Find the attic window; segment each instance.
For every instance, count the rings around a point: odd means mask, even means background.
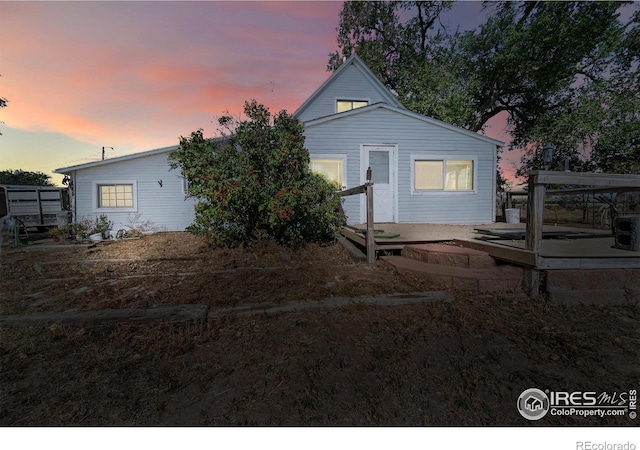
[[[359,108],[364,107],[368,105],[368,101],[364,100],[345,100],[341,99],[337,100],[336,107],[336,112],[339,113]]]

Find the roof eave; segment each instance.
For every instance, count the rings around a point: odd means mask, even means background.
[[[426,116],[413,112],[404,108],[399,108],[383,103],[378,103],[332,115],[314,119],[304,122],[304,126],[307,127],[318,125],[327,122],[361,114],[377,109],[385,109],[434,125],[469,136],[469,137],[479,139],[492,144],[498,147],[503,147],[505,143],[500,141],[448,123]]]
[[[178,149],[180,145],[175,145],[173,146],[167,147],[135,153],[113,158],[77,165],[55,169],[51,172],[58,174],[66,174],[78,170],[82,170],[90,168],[97,167],[130,160],[151,156],[158,154],[167,153]]]

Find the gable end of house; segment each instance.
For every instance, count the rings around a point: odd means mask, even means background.
[[[294,117],[304,121],[337,113],[336,101],[354,101],[367,104],[386,103],[397,108],[405,109],[403,105],[393,93],[381,82],[358,56],[354,54],[337,69],[293,114]]]

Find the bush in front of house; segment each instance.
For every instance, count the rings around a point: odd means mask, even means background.
[[[48,233],[53,237],[75,237],[86,238],[94,234],[100,234],[104,237],[107,237],[107,233],[113,228],[113,222],[109,220],[107,216],[102,214],[94,218],[90,217],[80,218],[77,222],[73,222],[63,226],[54,228]]]
[[[334,240],[344,221],[340,200],[333,185],[322,177],[309,171],[309,152],[304,147],[303,124],[284,111],[272,117],[268,109],[254,101],[244,103],[245,120],[236,120],[226,115],[218,121],[225,130],[219,139],[205,139],[202,130],[194,131],[189,138],[181,137],[179,149],[171,153],[169,157],[172,168],[179,168],[188,180],[189,195],[201,199],[195,208],[195,220],[188,230],[211,237],[215,244],[222,247],[240,247],[259,239],[269,239],[281,244],[294,247],[306,242],[318,242]]]

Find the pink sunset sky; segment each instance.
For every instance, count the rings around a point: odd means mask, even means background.
[[[108,158],[177,144],[180,138],[201,127],[207,135],[214,136],[218,117],[227,111],[235,115],[241,112],[244,101],[254,98],[276,112],[284,108],[291,113],[331,75],[325,70],[329,54],[337,49],[336,38],[342,2],[100,2],[0,2],[0,96],[9,99],[8,106],[0,110],[0,170],[13,169],[40,171],[52,175],[53,183],[60,184],[62,176],[50,173],[53,169],[99,160],[104,146]],[[442,22],[450,28],[471,28],[486,20],[479,2],[457,2]],[[485,131],[488,136],[508,142],[503,120],[493,120]],[[509,177],[514,171],[520,155],[503,153],[503,169]]]

